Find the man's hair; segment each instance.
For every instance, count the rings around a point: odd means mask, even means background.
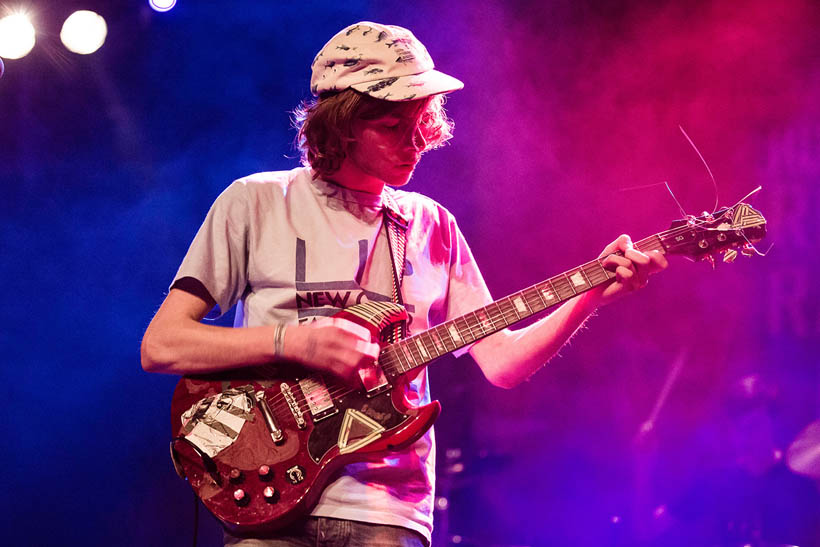
[[[351,89],[347,89],[338,93],[324,94],[317,100],[305,101],[293,111],[293,125],[297,130],[296,145],[300,152],[303,165],[311,166],[318,177],[325,178],[336,172],[340,167],[345,157],[347,146],[355,140],[352,131],[354,121],[358,119],[375,119],[386,115],[406,105],[407,103],[387,101],[370,97]],[[422,152],[440,147],[452,137],[453,123],[447,116],[443,106],[445,97],[440,94],[431,97],[421,121],[421,127],[426,144],[425,148]]]

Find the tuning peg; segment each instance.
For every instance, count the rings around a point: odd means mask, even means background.
[[[755,251],[754,247],[750,244],[745,244],[741,249],[741,254],[747,257],[750,257],[755,255]]]
[[[733,249],[729,249],[725,251],[723,258],[723,262],[726,263],[733,263],[737,257],[737,251]]]
[[[712,269],[715,269],[715,261],[713,256],[711,255],[705,255],[703,259],[704,260],[709,263],[712,267]]]

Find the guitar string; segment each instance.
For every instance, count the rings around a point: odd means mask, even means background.
[[[515,293],[490,304],[480,309],[431,328],[415,336],[409,337],[383,349],[380,353],[379,364],[386,374],[399,375],[424,365],[441,356],[469,344],[500,329],[492,329],[489,334],[485,330],[480,319],[472,324],[469,316],[481,312],[494,305],[501,311],[500,315],[490,316],[493,326],[496,318],[507,324],[503,328],[513,324],[519,320],[518,315],[513,308],[516,318],[509,322],[504,312],[500,307],[500,303],[546,284],[553,285],[552,280],[557,278],[568,277],[568,273],[574,270],[579,271],[597,262],[602,267],[602,260],[607,257],[601,257]],[[416,339],[430,356],[430,350],[437,347],[434,340],[429,348],[421,338],[434,330],[439,330],[442,325],[454,324],[460,320],[463,321],[473,339],[451,350],[440,352],[426,360],[417,347],[418,357],[415,356],[412,349],[407,349],[414,362],[406,369],[401,363],[401,354],[398,346],[402,344],[410,348],[414,345],[409,342]],[[662,238],[674,236],[702,224],[707,224],[706,220],[694,219],[693,222],[655,234],[634,243],[634,247],[641,251],[663,250]],[[327,381],[323,379],[327,393],[331,399],[342,397],[361,390],[353,389],[333,381]],[[280,411],[290,407],[283,393],[274,393],[271,397],[273,401],[273,409]],[[310,408],[307,397],[303,392],[300,384],[300,389],[291,391],[297,403],[301,403]],[[590,290],[611,277],[605,273],[605,279],[601,281],[593,281],[589,279],[588,288],[583,291]],[[571,289],[575,294],[561,300],[567,300],[578,294],[573,287]],[[550,305],[532,313],[538,313],[552,306]],[[262,365],[269,370],[276,366]],[[480,333],[477,337],[474,330],[478,330]],[[299,408],[301,415],[306,412]],[[592,275],[584,271],[585,276]],[[438,339],[443,339],[439,334]]]

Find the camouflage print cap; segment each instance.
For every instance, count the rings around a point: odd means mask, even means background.
[[[344,29],[334,36],[317,55],[312,64],[311,92],[317,96],[327,92],[340,91],[350,88],[376,98],[391,101],[405,101],[453,91],[463,88],[463,82],[434,69],[434,64],[424,45],[408,30],[401,27],[367,22],[361,22]]]

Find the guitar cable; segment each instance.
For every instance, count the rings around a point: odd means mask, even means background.
[[[181,436],[172,439],[170,443],[170,449],[172,461],[176,472],[182,478],[188,480],[179,461],[179,454],[175,447],[176,441],[183,441],[190,446],[200,456],[204,468],[208,473],[217,485],[221,485],[221,479],[216,465],[212,458],[205,453],[197,446],[185,437]],[[199,513],[199,500],[195,492],[192,491],[192,495],[194,504],[192,547],[197,547],[198,539]]]
[[[194,504],[193,534],[192,535],[192,547],[197,547],[198,532],[199,518],[199,501],[197,495],[192,490],[192,493]]]
[[[183,441],[193,449],[200,457],[204,468],[208,473],[216,485],[221,486],[222,481],[215,463],[212,458],[191,441],[183,436],[179,436],[172,439],[170,443],[170,449],[172,461],[176,472],[181,478],[186,479],[183,469],[179,461],[179,455],[175,447],[176,442]]]

